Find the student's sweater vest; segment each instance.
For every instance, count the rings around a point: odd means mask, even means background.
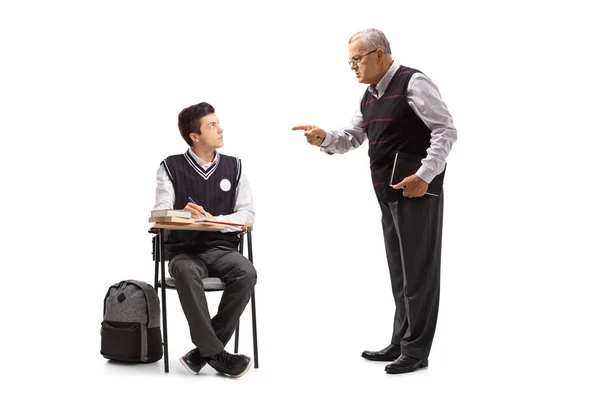
[[[382,97],[378,99],[372,95],[367,88],[361,102],[361,110],[363,117],[363,126],[366,132],[369,144],[370,165],[373,184],[377,198],[381,201],[396,201],[402,196],[402,190],[391,189],[389,185],[394,160],[396,153],[400,152],[418,159],[425,159],[430,142],[431,131],[416,114],[407,102],[407,88],[412,75],[420,71],[405,66],[401,66],[391,80]]]
[[[236,197],[236,191],[241,174],[241,161],[235,157],[219,154],[217,161],[206,170],[196,163],[189,150],[183,154],[170,156],[162,162],[174,187],[175,195],[174,209],[183,209],[189,201],[188,197],[192,198],[196,204],[200,205],[214,216],[230,214],[234,212]],[[224,245],[229,247],[236,246],[239,242],[239,235],[234,232],[223,233],[219,232],[185,231],[178,231],[172,230],[166,244],[170,257],[179,253],[198,253],[215,246]]]

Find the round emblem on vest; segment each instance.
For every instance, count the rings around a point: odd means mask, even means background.
[[[231,188],[231,182],[227,179],[222,179],[220,182],[220,187],[222,191],[226,192],[230,190]]]

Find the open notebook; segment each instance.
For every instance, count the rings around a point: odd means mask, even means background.
[[[246,225],[244,224],[236,223],[225,221],[216,220],[202,219],[196,219],[195,218],[194,223],[209,223],[221,225],[244,227]]]

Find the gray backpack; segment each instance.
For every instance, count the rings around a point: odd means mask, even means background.
[[[103,318],[101,330],[101,354],[106,358],[119,361],[147,363],[158,361],[162,358],[162,339],[160,327],[160,317],[159,300],[155,290],[152,286],[144,282],[133,280],[124,280],[110,287],[105,297]]]

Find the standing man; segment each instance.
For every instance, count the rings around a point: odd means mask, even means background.
[[[443,207],[443,191],[437,196],[426,194],[432,180],[445,171],[446,159],[457,135],[452,118],[435,85],[420,71],[404,66],[393,60],[389,43],[382,31],[368,28],[353,35],[349,42],[349,65],[356,75],[358,82],[369,85],[352,120],[352,126],[338,131],[327,131],[312,125],[294,126],[292,130],[304,130],[308,143],[319,147],[327,154],[341,154],[357,148],[368,138],[373,186],[382,212],[382,225],[393,294],[396,306],[391,343],[381,351],[364,351],[362,357],[375,361],[393,361],[384,368],[387,373],[404,373],[427,367],[437,319],[439,302]],[[389,186],[395,158],[398,153],[399,158],[421,161],[418,170],[393,186]]]
[[[166,248],[170,258],[169,272],[175,279],[177,292],[188,323],[194,348],[179,360],[189,372],[197,374],[207,363],[219,372],[232,377],[240,377],[250,369],[250,358],[244,355],[229,353],[223,349],[230,339],[249,300],[256,282],[256,272],[251,262],[238,251],[239,235],[233,227],[220,232],[190,231],[171,231]],[[181,136],[190,147],[185,153],[171,156],[162,161],[157,174],[156,202],[153,209],[185,209],[191,211],[194,218],[207,218],[250,225],[254,219],[253,202],[249,184],[242,169],[241,161],[234,157],[218,153],[217,149],[223,146],[223,130],[214,109],[210,104],[203,102],[183,109],[179,114],[178,123]],[[222,278],[226,285],[216,314],[211,320],[205,295],[202,279],[210,276]]]

